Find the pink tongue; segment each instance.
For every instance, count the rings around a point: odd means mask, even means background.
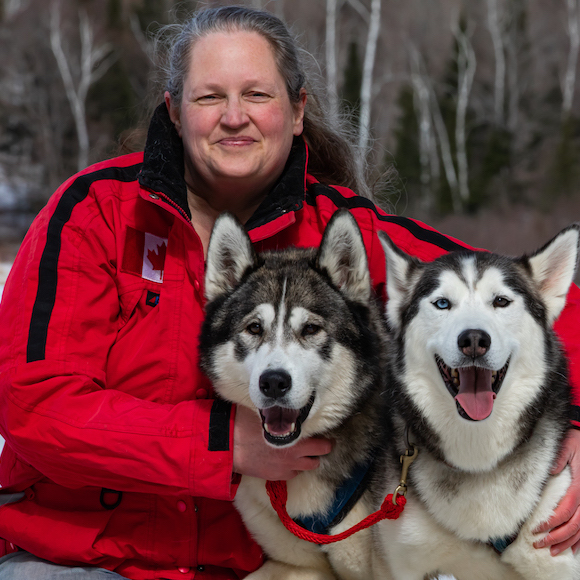
[[[267,424],[270,434],[277,435],[286,435],[293,431],[291,427],[293,422],[294,424],[300,412],[300,410],[282,408],[274,406],[266,409],[262,409],[261,413],[264,418],[264,422]]]
[[[474,367],[458,368],[460,382],[459,393],[455,398],[471,419],[478,421],[485,419],[491,414],[496,395],[492,390],[492,374],[491,370]]]

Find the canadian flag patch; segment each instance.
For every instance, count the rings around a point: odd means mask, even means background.
[[[167,238],[160,237],[147,232],[142,232],[128,226],[126,234],[122,268],[125,271],[139,275],[144,279],[159,283],[163,282],[164,269],[167,246]]]

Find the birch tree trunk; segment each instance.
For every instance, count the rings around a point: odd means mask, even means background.
[[[567,10],[567,14],[568,34],[570,43],[567,61],[567,66],[565,76],[563,82],[563,99],[562,112],[564,118],[568,117],[572,109],[576,80],[576,73],[580,43],[580,29],[579,24],[580,8],[577,0],[566,0]]]
[[[458,89],[456,115],[455,138],[459,193],[463,207],[469,199],[468,168],[466,141],[466,118],[469,99],[476,67],[476,58],[469,38],[468,31],[464,31],[457,27],[454,32],[458,43]]]
[[[504,126],[505,79],[506,73],[506,64],[502,31],[498,8],[498,0],[487,0],[487,20],[494,51],[495,68],[494,89],[494,121],[497,127]]]
[[[326,68],[327,94],[329,101],[330,114],[335,118],[338,116],[339,108],[338,102],[337,79],[336,41],[337,4],[337,0],[327,0],[326,5]]]
[[[79,148],[77,160],[77,167],[79,171],[88,165],[89,159],[89,140],[85,106],[89,88],[95,82],[109,69],[115,58],[111,53],[110,47],[106,44],[98,47],[94,46],[93,32],[86,11],[79,9],[79,31],[81,43],[80,63],[75,68],[72,62],[73,58],[71,54],[65,52],[60,16],[60,1],[54,1],[51,7],[50,24],[50,38],[51,48],[56,60],[70,106],[75,125]],[[78,78],[75,83],[74,72]]]
[[[421,187],[421,206],[424,211],[430,211],[432,204],[433,183],[439,178],[439,161],[432,120],[430,87],[424,74],[420,56],[417,50],[412,47],[411,52],[411,80],[413,85],[415,109],[418,120],[419,130],[420,175]]]
[[[359,149],[360,155],[366,157],[368,150],[368,146],[370,135],[370,118],[372,94],[373,71],[380,27],[381,0],[372,0],[368,34],[363,67],[363,75],[361,87],[359,133]]]
[[[507,56],[507,80],[508,92],[507,115],[507,129],[514,135],[518,127],[519,117],[520,87],[520,76],[518,60],[519,50],[519,38],[518,23],[521,7],[519,2],[511,2],[509,8],[509,26],[507,36],[506,50]]]

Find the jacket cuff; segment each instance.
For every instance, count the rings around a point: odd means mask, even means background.
[[[577,429],[580,429],[580,406],[576,405],[572,405],[570,410],[570,414],[571,426]]]
[[[194,429],[192,445],[192,457],[190,471],[190,492],[192,496],[229,501],[233,500],[240,480],[233,476],[233,437],[235,413],[235,408],[228,402],[218,399],[213,400],[198,400],[196,406],[193,422]]]

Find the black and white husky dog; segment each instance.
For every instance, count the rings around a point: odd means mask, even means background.
[[[451,253],[427,264],[405,254],[380,233],[387,260],[387,316],[392,342],[388,393],[395,410],[395,436],[393,449],[378,472],[377,500],[396,488],[400,472],[399,455],[416,445],[419,454],[409,470],[409,490],[405,511],[397,521],[380,523],[375,528],[377,543],[383,556],[383,568],[375,577],[399,580],[418,580],[438,574],[451,574],[459,580],[579,580],[580,562],[569,549],[553,558],[548,549],[533,549],[534,529],[549,518],[570,484],[569,468],[556,476],[549,475],[569,424],[569,389],[566,362],[551,326],[561,311],[578,262],[579,225],[570,226],[532,255],[515,259],[484,252]]]
[[[337,212],[328,224],[319,249],[290,249],[257,255],[244,228],[231,216],[225,213],[216,220],[209,245],[205,280],[206,316],[200,340],[201,365],[221,399],[253,409],[262,419],[265,442],[282,450],[302,438],[317,435],[333,439],[333,449],[316,470],[303,472],[288,482],[288,511],[291,517],[322,533],[339,533],[363,519],[369,512],[370,494],[365,487],[371,476],[367,471],[384,426],[382,386],[385,372],[385,325],[381,309],[373,297],[364,243],[356,222],[348,212]],[[328,580],[332,579],[367,580],[371,577],[371,531],[365,530],[340,543],[322,547],[297,538],[287,531],[270,505],[264,480],[243,476],[234,501],[247,526],[268,557],[266,563],[248,578],[255,580]]]

